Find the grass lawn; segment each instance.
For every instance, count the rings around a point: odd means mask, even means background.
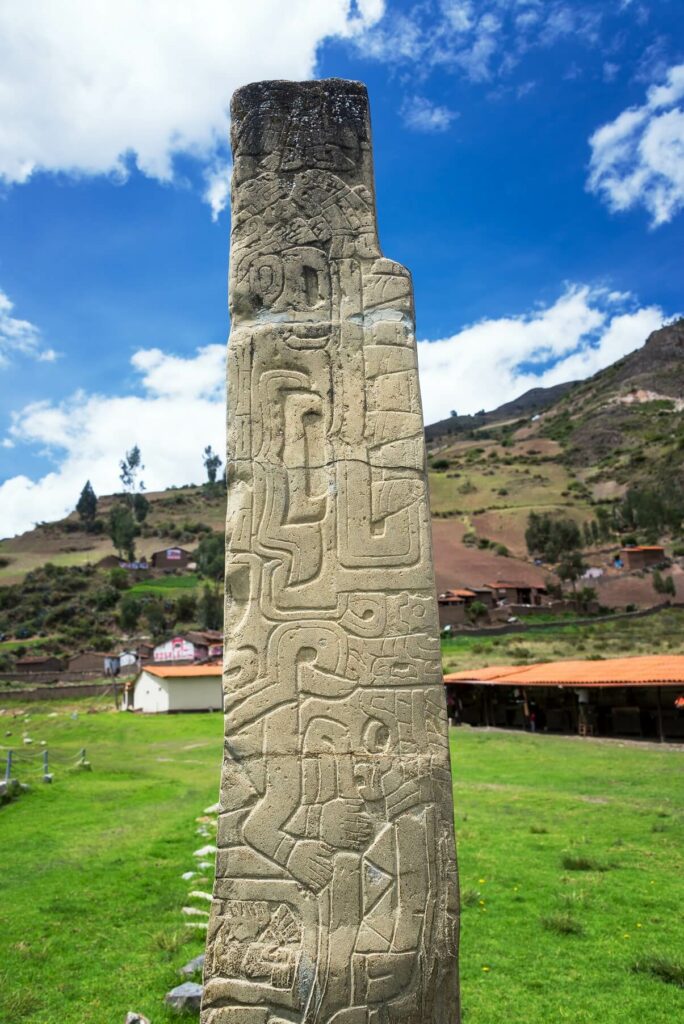
[[[20,652],[27,646],[36,647],[41,647],[47,644],[52,638],[51,636],[38,638],[33,637],[28,639],[10,640],[0,642],[0,653]]]
[[[171,597],[176,590],[191,590],[197,588],[201,582],[199,575],[193,574],[163,577],[134,584],[126,592],[134,595],[151,594],[159,594]]]
[[[683,752],[609,743],[467,730],[452,731],[457,829],[463,899],[461,968],[465,1024],[625,1024],[672,1024],[684,1012],[684,990],[649,973],[633,973],[633,965],[655,956],[684,960],[684,817]],[[41,738],[63,756],[85,746],[94,771],[70,774],[56,763],[53,786],[40,785],[0,812],[2,927],[0,931],[0,1021],[15,1024],[118,1024],[130,1008],[147,1014],[155,1024],[177,1019],[162,1006],[163,994],[178,981],[177,969],[201,948],[203,940],[189,937],[180,912],[197,880],[185,883],[179,876],[194,866],[192,852],[207,841],[196,834],[196,817],[217,797],[222,725],[220,715],[136,716],[112,713],[86,714],[89,701],[73,719],[73,704],[46,705],[27,721],[2,717],[3,744],[16,743],[27,730],[35,742],[23,752],[38,753]]]

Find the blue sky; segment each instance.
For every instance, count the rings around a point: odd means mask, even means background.
[[[378,213],[383,251],[409,266],[414,276],[425,419],[494,406],[533,386],[586,376],[643,343],[649,332],[684,308],[681,295],[684,188],[684,55],[681,39],[681,0],[421,0],[249,0],[149,0],[143,5],[121,0],[5,1],[0,13],[0,537],[72,508],[87,476],[101,493],[116,489],[118,458],[136,441],[142,448],[149,489],[202,479],[201,452],[207,443],[223,448],[223,352],[228,330],[226,283],[229,232],[227,110],[232,89],[252,79],[335,76],[362,79],[369,87],[374,134]]]

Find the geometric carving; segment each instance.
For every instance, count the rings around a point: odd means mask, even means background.
[[[224,692],[225,727],[216,875],[208,934],[201,1024],[442,1024],[458,1020],[458,906],[448,739],[441,672],[411,280],[407,269],[381,255],[377,238],[367,93],[359,83],[330,80],[304,83],[262,82],[238,90],[232,101],[233,186],[230,287],[231,331],[228,354],[228,483]]]

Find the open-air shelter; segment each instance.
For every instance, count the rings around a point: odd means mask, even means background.
[[[447,674],[444,679],[453,716],[468,724],[590,735],[683,740],[684,733],[684,655],[653,655],[613,659],[573,660],[512,666],[498,665]]]

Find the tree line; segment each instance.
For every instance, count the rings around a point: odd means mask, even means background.
[[[105,528],[120,558],[135,561],[135,540],[140,534],[140,528],[150,511],[150,503],[145,494],[145,486],[141,476],[144,470],[140,448],[136,443],[124,456],[119,465],[119,476],[123,490],[110,510],[108,519],[104,525],[97,517],[98,499],[90,481],[86,481],[76,505],[76,511],[82,526],[88,532],[100,532]],[[207,445],[201,454],[207,477],[205,488],[212,493],[219,486],[225,487],[225,473],[221,484],[217,481],[222,462],[220,456],[212,450],[211,445]]]

